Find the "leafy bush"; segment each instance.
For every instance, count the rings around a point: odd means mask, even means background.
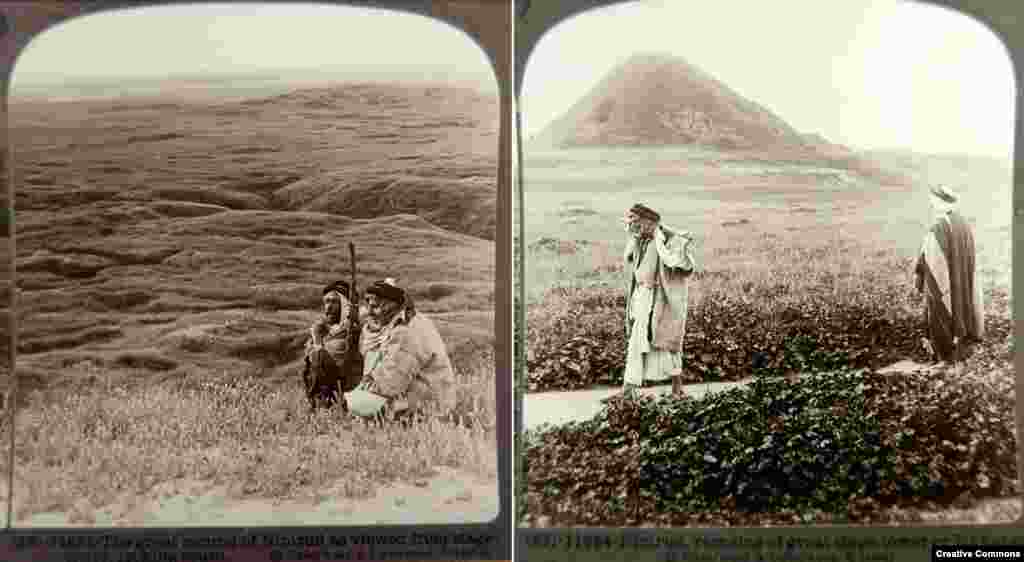
[[[557,389],[565,390],[582,388],[596,384],[620,384],[625,360],[625,342],[624,323],[625,298],[622,291],[595,289],[552,289],[545,305],[528,311],[526,338],[528,389],[532,391]]]
[[[684,359],[690,381],[740,380],[753,375],[770,376],[845,368],[876,368],[903,359],[927,360],[920,339],[925,336],[918,296],[908,284],[891,282],[894,275],[905,276],[907,265],[903,260],[840,276],[827,272],[787,272],[756,279],[738,272],[712,271],[695,276],[684,340]],[[547,291],[542,301],[528,309],[527,353],[528,391],[579,389],[599,384],[620,385],[625,361],[625,290],[611,287],[558,288]],[[989,300],[999,296],[990,292]]]
[[[1014,405],[1012,370],[991,371],[991,348],[969,361],[964,369],[882,375],[872,370],[844,370],[813,375],[796,382],[758,378],[751,385],[695,400],[682,397],[613,402],[593,420],[529,433],[523,438],[529,524],[544,518],[554,525],[632,525],[641,523],[714,525],[832,521],[868,522],[888,507],[932,507],[970,498],[1012,494],[1017,489]],[[1004,367],[1011,356],[1003,352]]]

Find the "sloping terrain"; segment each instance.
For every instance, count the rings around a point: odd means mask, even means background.
[[[555,121],[537,137],[536,144],[560,147],[598,145],[652,145],[697,143],[725,148],[762,148],[779,145],[802,147],[805,143],[803,137],[769,110],[743,97],[707,73],[679,57],[659,54],[636,54],[615,68],[561,118]]]
[[[717,153],[715,159],[722,157],[846,170],[876,183],[909,186],[908,179],[843,146],[832,143],[819,134],[798,132],[767,108],[741,95],[708,73],[678,56],[655,53],[641,53],[632,56],[616,67],[574,105],[534,137],[527,149],[531,152],[587,148],[690,147]]]
[[[272,378],[295,377],[307,325],[319,311],[320,288],[329,281],[350,276],[348,242],[356,243],[360,286],[389,275],[409,286],[421,310],[435,314],[453,354],[493,337],[494,242],[497,158],[497,100],[468,89],[359,83],[235,101],[155,98],[14,104],[11,113],[18,218],[19,372],[29,389],[61,383],[134,382],[144,384],[202,373],[213,379],[257,372]]]
[[[481,184],[493,192],[497,165],[497,100],[470,90],[379,84],[351,84],[332,87],[301,90],[285,95],[236,101],[186,102],[171,98],[139,98],[135,101],[25,102],[12,106],[12,132],[16,162],[17,210],[47,212],[103,209],[122,225],[126,219],[147,219],[157,200],[201,203],[235,209],[283,210],[287,208],[274,193],[290,184],[316,177],[345,178],[329,188],[374,188],[383,183],[414,179],[428,186],[443,183],[447,189],[441,209],[426,209],[457,230],[493,240],[493,234],[476,225],[460,225],[444,207],[461,192],[451,188],[454,182],[465,181],[471,201],[478,201]],[[377,216],[410,211],[408,206],[391,205],[386,201],[369,201],[365,210],[360,206],[344,209],[346,215]],[[102,219],[77,218],[75,233],[101,233]],[[196,213],[202,210],[166,205],[154,211],[165,213]]]
[[[1012,179],[1012,159],[1002,160],[992,157],[963,154],[928,154],[895,149],[866,151],[864,155],[891,170],[901,173],[923,185],[939,183],[956,188],[963,193],[971,190],[967,186],[975,186],[982,191],[995,191],[1002,195],[1002,187],[1010,187]]]

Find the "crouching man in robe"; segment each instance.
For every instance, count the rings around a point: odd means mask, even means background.
[[[939,186],[931,189],[930,196],[933,212],[933,222],[924,239],[915,270],[916,290],[924,295],[924,313],[927,325],[928,338],[925,343],[934,358],[944,362],[955,362],[967,358],[974,343],[981,342],[984,335],[984,312],[981,286],[977,273],[974,237],[970,226],[957,210],[958,197],[952,190]]]
[[[361,359],[355,352],[358,346],[359,326],[350,327],[350,286],[344,281],[338,281],[323,288],[323,314],[310,328],[310,337],[306,344],[304,368],[302,377],[311,409],[315,409],[318,405],[332,406],[342,393],[352,389],[359,382],[362,368]]]
[[[695,261],[691,253],[692,235],[688,232],[669,228],[660,223],[660,214],[640,203],[628,210],[624,219],[629,236],[625,253],[625,270],[627,274],[626,324],[627,354],[622,396],[629,397],[646,381],[661,381],[673,379],[673,393],[682,393],[683,357],[683,341],[685,332],[688,306],[688,279],[695,269]]]
[[[433,414],[443,417],[451,414],[455,406],[455,376],[444,342],[432,321],[421,313],[417,312],[407,292],[388,280],[376,282],[366,289],[366,303],[370,318],[364,325],[360,345],[364,359],[363,378],[356,389],[345,395],[350,411],[365,418],[402,420],[407,422]]]

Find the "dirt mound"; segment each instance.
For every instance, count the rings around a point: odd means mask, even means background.
[[[376,222],[376,224],[394,226],[404,228],[430,230],[436,230],[440,229],[419,215],[403,213],[380,218]]]
[[[155,350],[135,350],[122,353],[116,356],[113,361],[114,365],[122,367],[158,371],[166,371],[174,369],[178,366],[178,362],[162,354]]]
[[[268,205],[266,198],[256,194],[224,188],[165,187],[154,189],[154,195],[158,198],[169,200],[214,205],[235,209],[250,210],[266,209]]]
[[[307,325],[297,322],[289,322],[278,319],[258,319],[244,315],[235,315],[215,323],[198,323],[170,331],[158,340],[157,346],[172,351],[184,351],[190,353],[210,353],[221,356],[236,357],[250,362],[273,366],[288,363],[301,357],[305,341],[308,336]]]
[[[534,145],[564,148],[578,146],[627,146],[687,144],[711,145],[723,149],[750,149],[786,146],[805,147],[805,139],[781,119],[765,108],[743,97],[707,73],[679,57],[659,54],[641,54],[632,56],[614,69],[564,115],[552,123],[535,138]]]
[[[558,216],[565,218],[574,218],[592,216],[598,215],[598,212],[587,206],[579,205],[570,205],[558,211]]]
[[[157,201],[152,204],[152,208],[163,216],[175,218],[180,217],[187,217],[206,216],[220,213],[228,210],[228,208],[220,205],[182,201]]]
[[[285,212],[250,210],[230,210],[214,216],[199,217],[170,223],[165,231],[168,236],[174,237],[187,236],[204,237],[217,236],[256,240],[272,236],[283,237],[300,235],[313,236],[342,230],[355,223],[351,219],[318,212]]]
[[[101,270],[117,263],[109,258],[85,253],[71,253],[57,254],[43,250],[36,253],[29,257],[18,260],[16,268],[17,272],[36,272],[49,273],[68,278],[82,278],[93,277]]]
[[[25,291],[35,291],[55,289],[64,286],[67,282],[67,278],[53,273],[43,271],[33,272],[19,270],[17,273],[17,285],[20,290]]]
[[[355,178],[348,174],[330,173],[305,179],[275,192],[276,199],[283,208],[313,212],[323,212],[357,218],[367,218],[398,214],[417,215],[437,226],[450,230],[494,241],[496,222],[496,178],[478,175],[455,179],[394,174]]]
[[[67,349],[79,347],[93,343],[110,341],[124,334],[118,326],[95,326],[79,330],[71,333],[20,339],[18,343],[18,353],[31,354],[60,349]]]
[[[432,226],[425,228],[418,226],[408,226],[408,219],[389,223],[386,218],[361,221],[345,232],[342,240],[349,237],[357,241],[358,246],[364,248],[366,252],[384,251],[388,248],[423,251],[440,250],[445,252],[458,254],[462,257],[466,257],[463,253],[487,246],[480,239]],[[402,269],[402,266],[396,263],[394,269]],[[341,250],[340,246],[332,249]],[[422,219],[414,221],[420,223]]]
[[[269,105],[301,106],[314,109],[325,108],[340,108],[349,110],[359,106],[368,106],[381,108],[400,109],[410,107],[425,101],[449,101],[455,103],[471,104],[476,103],[493,103],[493,99],[473,89],[442,83],[415,86],[396,82],[350,82],[343,84],[321,87],[300,88],[284,94],[262,98],[245,100],[240,105],[244,107],[255,107]]]
[[[911,181],[898,170],[883,167],[871,158],[830,142],[819,134],[801,134],[764,106],[742,96],[706,72],[680,57],[655,53],[634,55],[616,67],[600,82],[566,112],[533,138],[528,148],[539,151],[583,147],[696,146],[709,148],[721,154],[750,155],[754,160],[761,156],[772,166],[784,162],[849,170],[880,185],[908,186]]]
[[[529,244],[528,248],[532,251],[538,251],[555,252],[562,255],[567,255],[576,253],[580,249],[585,248],[591,245],[591,241],[585,240],[577,240],[561,239],[550,237],[542,237]]]
[[[481,241],[476,238],[439,227],[421,215],[403,213],[358,219],[324,213],[308,212],[228,211],[215,215],[175,221],[160,228],[161,235],[171,239],[186,239],[190,241],[188,252],[195,254],[206,252],[221,253],[230,252],[234,258],[269,256],[269,257],[299,259],[305,256],[318,259],[326,258],[325,254],[344,248],[347,262],[347,242],[352,241],[360,248],[390,248],[389,253],[401,248],[445,248],[449,251],[466,246],[477,247]],[[306,252],[296,252],[295,244],[285,242],[297,239],[316,240],[316,244],[303,242]],[[266,240],[275,244],[252,244]]]
[[[179,245],[172,242],[163,243],[159,241],[126,237],[109,237],[96,240],[82,240],[68,243],[54,244],[51,251],[65,255],[80,254],[86,254],[106,258],[121,265],[156,265],[181,250]]]

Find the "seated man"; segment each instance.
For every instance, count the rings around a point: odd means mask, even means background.
[[[343,281],[338,281],[323,288],[323,315],[310,328],[310,338],[306,345],[305,365],[303,373],[303,380],[311,409],[315,409],[320,401],[327,406],[333,405],[337,399],[339,392],[348,392],[358,383],[362,368],[361,358],[357,353],[359,326],[355,325],[355,330],[350,329],[350,319],[349,284]]]
[[[364,376],[356,389],[345,395],[350,411],[362,417],[372,418],[380,416],[408,420],[430,412],[444,416],[451,413],[455,405],[455,375],[443,341],[432,321],[421,313],[417,313],[408,294],[389,280],[375,283],[365,291],[370,318],[364,325],[359,346],[364,358]]]

